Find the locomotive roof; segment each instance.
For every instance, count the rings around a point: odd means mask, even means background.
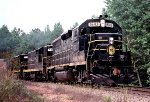
[[[53,43],[61,39],[61,35],[54,40],[53,40],[52,44]]]
[[[27,53],[29,54],[35,52],[37,50],[33,50],[29,52]]]
[[[52,47],[52,44],[50,43],[46,45],[38,48],[29,52],[28,53],[28,54],[38,51],[44,47]]]
[[[28,54],[26,53],[25,54],[21,54],[18,56],[26,56]]]
[[[19,54],[21,55],[17,55],[11,58],[19,58],[21,56],[25,56],[29,54]]]
[[[79,28],[80,29],[84,28],[88,28],[88,26],[89,28],[88,23],[93,22],[100,22],[101,19],[105,19],[106,22],[111,23],[115,26],[114,27],[118,28],[119,31],[122,31],[122,29],[115,21],[106,19],[107,18],[99,18],[97,19],[88,19],[81,24],[71,30],[73,30]],[[60,40],[62,35],[67,33],[68,32],[63,32],[60,36],[55,39],[54,39],[52,43],[54,43],[59,40]]]
[[[121,32],[122,29],[115,21],[106,19],[105,18],[102,18],[98,19],[88,19],[80,25],[79,24],[79,29],[86,28],[88,27],[88,23],[93,22],[100,22],[100,20],[104,19],[106,22],[111,23],[115,26],[113,27],[117,27]]]

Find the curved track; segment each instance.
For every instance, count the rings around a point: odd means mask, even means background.
[[[136,87],[138,86],[134,87],[128,86],[127,87],[123,86],[125,87],[121,86],[115,87],[106,86],[92,85],[85,83],[70,83],[58,82],[54,82],[56,83],[63,84],[67,85],[65,84],[72,86],[82,87],[86,87],[96,89],[101,89],[105,91],[109,91],[118,92],[130,94],[138,96],[137,95],[139,96],[150,97],[150,87]]]
[[[93,86],[93,88],[92,89],[90,85],[80,84],[75,84],[63,85],[67,83],[63,83],[57,82],[59,83],[43,82],[33,82],[29,81],[31,82],[27,82],[29,84],[26,84],[28,88],[32,90],[36,91],[36,92],[41,94],[41,90],[44,97],[45,96],[46,96],[45,99],[50,98],[52,98],[52,96],[58,96],[55,98],[57,98],[63,95],[67,95],[67,96],[71,97],[71,100],[67,101],[68,102],[92,102],[90,101],[97,102],[103,102],[102,100],[110,98],[112,102],[150,102],[150,98],[149,100],[150,94],[150,88],[143,88],[135,87],[137,88],[131,87],[123,87],[125,88],[119,87],[112,87],[100,86],[102,87]],[[61,102],[65,102],[67,100],[63,101],[60,98]],[[98,99],[99,99],[101,100],[97,100]],[[26,81],[24,82],[26,83]],[[68,98],[66,99],[68,100]]]
[[[128,91],[127,92],[127,93],[136,95],[143,96],[150,97],[150,88],[138,87],[103,87],[104,90],[108,91],[121,92],[124,90]]]

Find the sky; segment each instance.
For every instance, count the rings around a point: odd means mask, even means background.
[[[0,0],[0,27],[5,24],[6,25],[7,25],[10,31],[15,27],[20,28],[26,32],[26,33],[31,31],[31,30],[35,28],[39,28],[43,31],[47,24],[48,25],[49,25],[51,30],[52,30],[55,23],[60,22],[62,25],[65,31],[69,29],[75,22],[78,22],[80,24],[86,20],[92,17],[92,15],[98,15],[102,14],[102,8],[106,7],[105,6],[104,0]]]

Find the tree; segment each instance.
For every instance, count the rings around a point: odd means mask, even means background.
[[[0,29],[0,42],[1,40],[0,45],[0,52],[11,51],[13,47],[12,43],[11,45],[12,41],[12,36],[8,29],[6,25],[3,25]]]
[[[63,29],[61,24],[59,23],[61,22],[57,23],[54,25],[54,30],[52,32],[50,39],[51,43],[56,37],[57,39],[58,35],[59,37],[62,32],[63,34]]]
[[[16,52],[15,50],[15,55],[18,55],[26,53],[30,51],[32,50],[30,49],[34,49],[34,47],[32,48],[30,47],[26,40],[27,39],[22,39],[18,47],[17,48]]]
[[[123,29],[123,32],[125,40],[124,41],[128,46],[132,53],[133,59],[133,61],[139,69],[140,75],[141,73],[143,83],[147,82],[150,82],[150,78],[148,81],[144,71],[148,70],[150,67],[150,55],[149,57],[150,51],[150,27],[149,23],[150,15],[150,9],[149,0],[106,0],[107,10],[108,15],[110,15],[111,19],[115,20],[116,21],[120,24]],[[149,76],[150,77],[150,73]]]
[[[52,32],[50,29],[49,25],[46,25],[44,33],[46,35],[44,36],[45,38],[44,37],[45,41],[47,44],[50,43],[51,36]]]
[[[44,33],[48,35],[52,34],[51,33],[49,25],[46,25],[45,30],[45,32]]]
[[[30,50],[34,50],[41,47],[42,46],[44,46],[46,44],[45,39],[44,35],[45,37],[45,35],[43,31],[42,31],[38,28],[34,29],[32,29],[32,30],[28,36],[27,37],[27,41],[29,46],[35,46],[33,47],[35,48]]]
[[[12,35],[12,41],[13,41],[11,44],[13,44],[14,47],[14,50],[16,50],[19,47],[19,44],[20,44],[21,40],[20,36],[24,33],[23,30],[21,30],[20,28],[17,29],[16,27],[11,31],[11,35]],[[15,52],[15,51],[14,52]],[[14,53],[15,54],[15,53]]]
[[[18,30],[18,33],[16,35],[18,36],[19,34],[20,40],[20,41],[19,45],[16,50],[15,53],[17,55],[24,53],[26,53],[39,48],[46,45],[50,43],[56,38],[63,32],[63,29],[60,23],[56,23],[54,26],[54,30],[52,31],[50,31],[49,25],[46,26],[44,31],[42,31],[38,28],[32,29],[31,33],[30,31],[29,34],[22,34],[20,31],[20,34]],[[16,29],[13,32],[15,36],[16,30]]]
[[[6,25],[3,25],[0,29],[0,58],[2,58],[6,57],[6,53],[8,57],[8,54],[19,55],[25,53],[27,53],[31,51],[39,48],[48,44],[49,44],[60,35],[63,31],[62,25],[60,23],[56,23],[54,26],[54,30],[52,31],[51,32],[48,24],[45,28],[45,31],[42,31],[38,28],[32,29],[32,31],[27,34],[22,30],[20,28],[16,28],[16,26],[10,33]]]

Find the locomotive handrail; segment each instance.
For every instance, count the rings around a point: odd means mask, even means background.
[[[93,57],[95,52],[95,49],[94,51],[91,57]],[[98,48],[96,47],[100,44],[97,44],[95,48]]]
[[[96,34],[108,34],[119,35],[123,35],[119,33],[93,33]]]

